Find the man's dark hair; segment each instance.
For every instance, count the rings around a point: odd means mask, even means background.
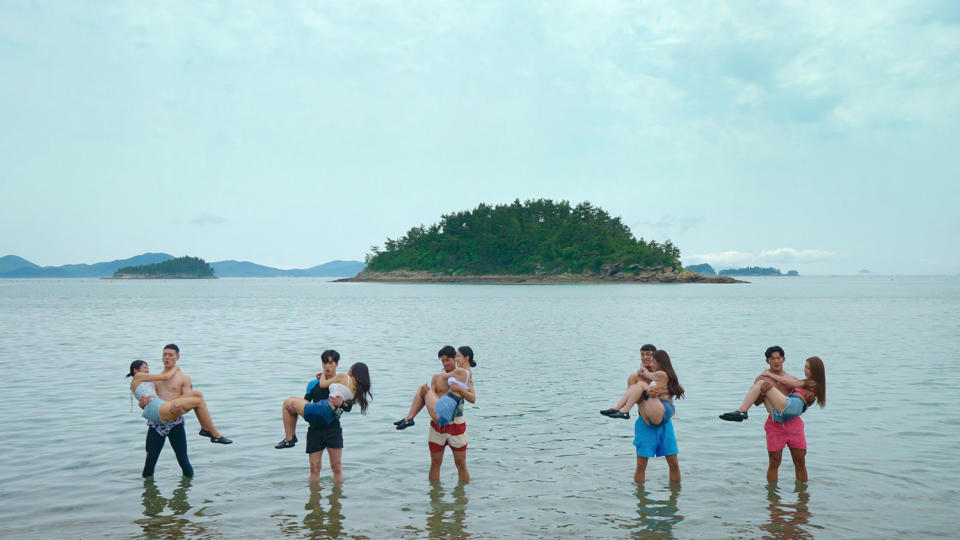
[[[645,344],[639,349],[642,351],[656,352],[658,350],[657,349],[654,345],[650,344]]]
[[[456,356],[456,351],[453,346],[447,345],[442,348],[438,353],[438,357],[447,356],[452,358]]]
[[[785,353],[783,349],[779,346],[771,346],[766,349],[765,354],[765,358],[770,359],[775,352],[779,352],[780,356],[785,359]]]
[[[181,353],[179,347],[175,344],[171,343],[164,346],[164,350],[169,349],[174,350],[177,354]]]
[[[326,350],[321,354],[321,358],[322,362],[326,363],[327,361],[332,359],[335,363],[339,363],[340,358],[340,354],[335,350]]]

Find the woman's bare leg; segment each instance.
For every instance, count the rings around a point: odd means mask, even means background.
[[[291,396],[283,402],[282,409],[282,421],[285,434],[284,441],[292,441],[296,435],[296,425],[299,417],[294,406],[294,413],[291,413],[289,408],[294,404],[297,399],[303,399],[296,396]]]
[[[761,379],[754,383],[747,392],[741,404],[736,410],[742,412],[747,412],[751,406],[755,406],[766,393],[772,389],[776,390],[773,384],[769,381],[765,379]]]
[[[192,395],[188,397],[182,397],[171,400],[163,404],[160,408],[159,412],[161,419],[168,422],[181,416],[171,411],[173,404],[179,405],[183,410],[185,414],[191,410],[195,412],[202,429],[210,432],[214,438],[219,438],[222,436],[213,423],[211,415],[203,398]]]
[[[643,392],[649,388],[649,385],[645,382],[642,381],[630,386],[624,396],[623,404],[619,408],[620,412],[628,413],[635,404],[641,399]]]
[[[431,418],[434,422],[440,421],[436,411],[436,404],[439,398],[437,394],[432,390],[427,391],[424,397],[426,407]]]
[[[613,408],[619,410],[623,411],[623,409],[631,395],[631,390],[635,386],[639,384],[645,384],[642,382],[636,382],[633,384],[628,385],[627,389],[622,396],[619,401],[615,404]],[[635,394],[638,396],[642,393],[642,389]],[[628,407],[625,412],[629,411],[630,407]]]
[[[765,398],[764,402],[767,406],[769,411],[770,407],[780,413],[782,413],[786,406],[786,396],[776,388],[771,388],[764,393]]]
[[[665,411],[662,401],[657,398],[650,398],[640,402],[639,410],[642,417],[648,425],[653,426],[662,423]]]
[[[415,394],[410,408],[407,415],[405,416],[405,420],[411,420],[422,410],[425,405],[425,395],[430,389],[428,385],[425,384],[418,388]]]

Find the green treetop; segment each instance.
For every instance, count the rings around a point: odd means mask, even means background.
[[[148,265],[122,267],[115,272],[113,276],[128,275],[141,275],[149,277],[190,277],[195,278],[214,277],[214,271],[207,262],[200,258],[184,256]]]
[[[367,255],[368,270],[382,272],[397,270],[425,271],[439,273],[464,273],[473,275],[551,273],[598,273],[604,265],[622,265],[623,271],[634,272],[655,267],[680,268],[680,250],[668,240],[662,243],[635,238],[628,227],[619,219],[585,201],[572,208],[567,201],[555,202],[546,198],[495,206],[481,204],[474,210],[443,215],[437,225],[415,227],[398,239],[387,239],[382,250],[377,246],[371,246],[372,253]]]

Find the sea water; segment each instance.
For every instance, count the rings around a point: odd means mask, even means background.
[[[953,402],[960,384],[956,357],[960,344],[960,277],[760,277],[737,285],[459,285],[340,283],[312,279],[120,280],[0,280],[0,537],[474,537],[897,537],[955,536],[960,478],[960,432]],[[806,411],[808,484],[797,484],[788,454],[776,485],[767,484],[762,409],[741,424],[720,421],[717,415],[736,407],[755,376],[766,367],[762,351],[775,343],[786,349],[786,371],[800,376],[807,356],[819,355],[827,366],[827,406]],[[370,366],[374,396],[367,416],[355,411],[343,415],[345,484],[334,487],[325,456],[320,484],[310,485],[303,441],[291,450],[272,448],[283,436],[280,405],[286,396],[299,395],[321,367],[319,354],[330,347],[342,353],[341,372],[359,360]],[[216,445],[197,435],[198,423],[191,413],[186,422],[194,479],[182,479],[171,447],[164,449],[154,479],[141,479],[146,429],[124,377],[132,360],[143,359],[159,372],[162,346],[171,341],[181,346],[180,366],[206,398],[218,428],[236,444]],[[634,484],[633,422],[600,416],[623,392],[627,375],[640,366],[639,346],[648,342],[668,351],[686,392],[674,420],[683,477],[680,487],[669,484],[664,459],[651,459],[644,486]],[[428,483],[427,413],[402,432],[391,424],[405,414],[416,388],[441,368],[436,353],[445,344],[473,346],[478,364],[474,371],[478,400],[467,408],[469,485],[459,486],[451,454],[446,455],[439,484]]]

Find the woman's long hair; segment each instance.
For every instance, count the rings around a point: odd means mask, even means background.
[[[469,364],[471,368],[476,367],[477,363],[474,359],[474,354],[472,348],[468,346],[460,346],[457,350],[465,357],[469,358]]]
[[[677,398],[684,398],[684,389],[680,384],[677,376],[672,366],[668,353],[663,350],[657,350],[653,355],[653,359],[657,362],[659,369],[667,374],[668,378],[667,387],[669,394]]]
[[[815,395],[817,404],[822,408],[824,407],[826,402],[825,393],[826,388],[825,369],[823,362],[819,357],[813,356],[806,360],[810,367],[812,378],[805,380],[805,388],[811,390]]]
[[[148,362],[141,360],[136,360],[131,363],[130,367],[129,372],[125,377],[133,377],[138,369]]]
[[[350,374],[356,384],[356,390],[354,401],[360,405],[361,413],[365,415],[368,405],[368,400],[372,397],[371,388],[371,383],[369,371],[367,365],[361,362],[357,362],[352,365],[350,369]]]

